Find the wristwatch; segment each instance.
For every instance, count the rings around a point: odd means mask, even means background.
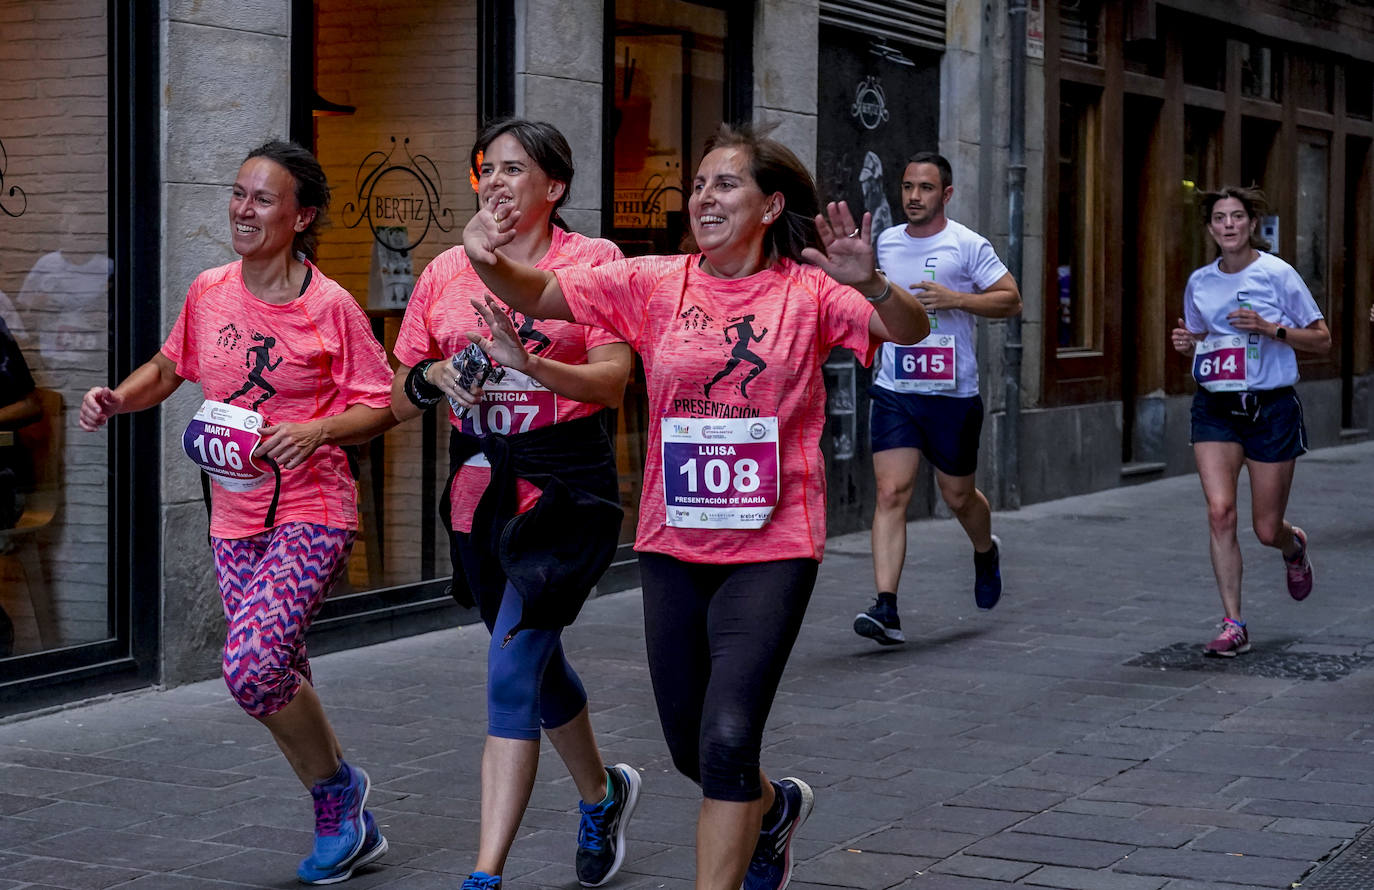
[[[1287,337],[1287,329],[1279,325],[1276,329],[1275,338],[1281,341],[1286,341]]]

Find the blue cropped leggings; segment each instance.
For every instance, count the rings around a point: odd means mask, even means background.
[[[523,601],[518,591],[507,582],[495,622],[488,625],[492,635],[488,653],[488,735],[502,738],[538,740],[541,728],[553,729],[566,724],[580,713],[588,701],[580,679],[567,660],[561,642],[561,629],[523,628],[503,646],[507,633],[519,622]]]

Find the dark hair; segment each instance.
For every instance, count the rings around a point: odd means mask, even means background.
[[[309,151],[295,142],[280,140],[272,140],[249,152],[244,161],[262,157],[277,163],[289,172],[295,180],[295,197],[300,208],[313,208],[316,212],[315,217],[304,231],[296,233],[292,248],[312,261],[315,259],[321,231],[327,224],[327,211],[330,199],[330,190],[325,172],[316,157]]]
[[[800,263],[802,250],[807,247],[822,248],[814,219],[820,212],[820,202],[812,175],[791,150],[768,135],[776,125],[769,125],[757,128],[747,125],[734,126],[723,124],[705,143],[705,153],[724,148],[742,148],[749,154],[751,176],[765,196],[780,192],[784,199],[784,210],[777,220],[769,225],[764,243],[765,251],[770,259],[784,257]]]
[[[478,133],[470,154],[470,169],[474,177],[480,178],[479,157],[499,136],[510,134],[549,178],[565,185],[564,191],[552,208],[551,224],[556,220],[562,227],[568,228],[557,212],[569,198],[574,172],[571,147],[562,133],[553,124],[519,118],[506,118],[489,123]]]
[[[1258,187],[1225,186],[1214,191],[1202,192],[1199,197],[1203,226],[1209,227],[1214,207],[1220,201],[1231,197],[1240,201],[1249,219],[1254,220],[1263,216],[1268,207],[1267,197]],[[1249,245],[1255,249],[1267,251],[1271,250],[1271,244],[1260,236],[1257,228],[1249,233]]]
[[[938,168],[942,189],[947,189],[953,185],[952,167],[946,158],[935,152],[924,151],[914,154],[907,159],[906,166],[914,164],[932,164]]]

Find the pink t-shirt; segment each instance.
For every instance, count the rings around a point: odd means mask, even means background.
[[[426,268],[416,283],[395,343],[394,354],[403,365],[413,366],[424,359],[440,359],[457,353],[469,344],[468,331],[489,335],[488,326],[469,301],[490,295],[459,246],[439,254]],[[461,423],[447,406],[440,404],[453,425],[473,434],[518,432],[555,422],[564,422],[593,414],[603,407],[558,396],[510,369],[500,388],[488,387],[482,404],[469,413],[469,418]],[[586,364],[588,349],[624,341],[606,331],[558,320],[537,321],[511,314],[529,352],[568,364]],[[554,228],[552,246],[536,266],[541,269],[555,269],[578,264],[599,265],[623,258],[619,248],[610,242]],[[459,469],[450,492],[452,526],[456,531],[470,532],[472,515],[490,479],[490,471],[481,455]],[[517,480],[518,508],[522,513],[538,501],[539,489],[524,480]]]
[[[692,562],[737,563],[796,558],[822,559],[825,536],[825,471],[819,442],[825,423],[825,390],[821,365],[834,346],[847,347],[868,365],[877,345],[867,330],[873,308],[852,288],[837,283],[817,267],[786,261],[743,279],[716,279],[700,270],[701,255],[634,258],[595,268],[580,266],[555,272],[564,295],[578,322],[603,327],[623,337],[641,355],[646,371],[649,404],[648,445],[636,548]],[[776,507],[762,528],[693,528],[668,525],[662,426],[665,418],[777,418]],[[715,479],[707,460],[700,467],[675,460],[670,472],[675,493],[690,488],[708,494],[732,472],[740,491],[757,484],[758,460],[745,467],[731,455],[721,459]],[[727,446],[707,445],[701,454],[732,454]],[[752,436],[764,427],[749,421],[743,425]],[[708,439],[722,431],[708,428],[700,433]]]
[[[392,370],[363,310],[348,292],[311,265],[311,281],[304,294],[282,305],[266,303],[249,292],[243,284],[240,261],[202,272],[190,287],[180,314],[161,350],[181,377],[201,384],[205,398],[257,410],[268,424],[302,423],[337,415],[356,403],[376,408],[389,408]],[[304,522],[352,531],[358,528],[356,487],[341,447],[325,444],[300,466],[283,471],[275,523]],[[249,492],[231,492],[214,483],[210,534],[222,538],[243,538],[262,533],[275,487],[271,479]]]

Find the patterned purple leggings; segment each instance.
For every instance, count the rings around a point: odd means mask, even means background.
[[[212,538],[216,573],[228,626],[223,655],[223,675],[230,692],[243,710],[253,717],[268,717],[288,704],[311,677],[304,639],[307,628],[347,563],[355,532],[294,521],[242,540]]]

